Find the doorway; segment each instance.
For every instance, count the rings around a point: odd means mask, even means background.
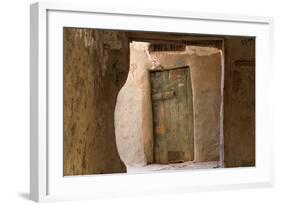
[[[221,140],[223,136],[221,127],[223,118],[222,113],[223,93],[223,54],[222,50],[223,41],[216,39],[215,41],[205,40],[182,42],[161,39],[161,41],[149,40],[141,41],[132,40],[130,44],[130,71],[126,83],[119,93],[115,113],[117,145],[121,159],[125,162],[128,172],[175,168],[211,168],[223,166],[223,144]],[[121,130],[121,116],[125,117],[130,118],[123,125]],[[127,126],[129,121],[136,122],[131,128]],[[118,141],[122,136],[126,136],[126,141]],[[135,105],[129,109],[125,106],[131,103]],[[128,152],[128,148],[133,151]]]
[[[193,115],[193,105],[192,86],[189,67],[185,67],[169,68],[165,70],[156,70],[150,71],[151,90],[153,123],[153,145],[154,163],[164,164],[188,161],[192,161],[194,158],[194,138]]]

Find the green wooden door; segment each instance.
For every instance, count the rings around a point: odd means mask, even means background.
[[[151,83],[151,90],[153,110],[153,125],[154,147],[154,163],[162,163],[160,164],[179,162],[194,160],[194,137],[193,114],[193,105],[192,86],[191,82],[190,71],[188,67],[180,68],[167,69],[159,71],[151,71],[150,75]]]

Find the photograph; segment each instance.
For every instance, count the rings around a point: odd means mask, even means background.
[[[212,34],[160,32],[67,27],[63,27],[63,176],[95,175],[104,174],[132,174],[189,171],[195,171],[205,169],[223,169],[241,167],[255,167],[256,163],[255,116],[255,56],[256,40],[255,36],[216,35]]]

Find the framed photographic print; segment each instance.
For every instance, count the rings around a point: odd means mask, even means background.
[[[47,201],[149,194],[273,186],[272,140],[270,128],[270,116],[266,109],[268,102],[267,96],[272,68],[272,19],[268,17],[241,16],[174,11],[168,11],[98,8],[93,5],[82,5],[54,3],[37,3],[31,5],[30,25],[31,65],[30,79],[31,105],[31,149],[30,153],[31,169],[30,198],[36,201]]]

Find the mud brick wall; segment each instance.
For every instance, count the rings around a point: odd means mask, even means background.
[[[64,37],[64,131],[64,175],[74,175],[95,174],[121,172],[126,172],[126,168],[118,154],[114,131],[114,111],[118,92],[124,84],[127,77],[129,66],[129,45],[127,39],[126,33],[123,32],[88,29],[83,29],[65,28],[63,33]]]
[[[218,52],[203,56],[195,55],[191,55],[188,61],[191,68],[191,72],[193,85],[194,97],[194,106],[195,114],[194,112],[195,135],[195,161],[199,162],[214,161],[220,161],[219,157],[220,131],[220,125],[221,87],[221,74],[222,70],[221,63],[222,58],[220,52]]]
[[[255,39],[246,37],[227,37],[225,40],[225,74],[224,97],[224,149],[225,167],[232,167],[255,166]]]

